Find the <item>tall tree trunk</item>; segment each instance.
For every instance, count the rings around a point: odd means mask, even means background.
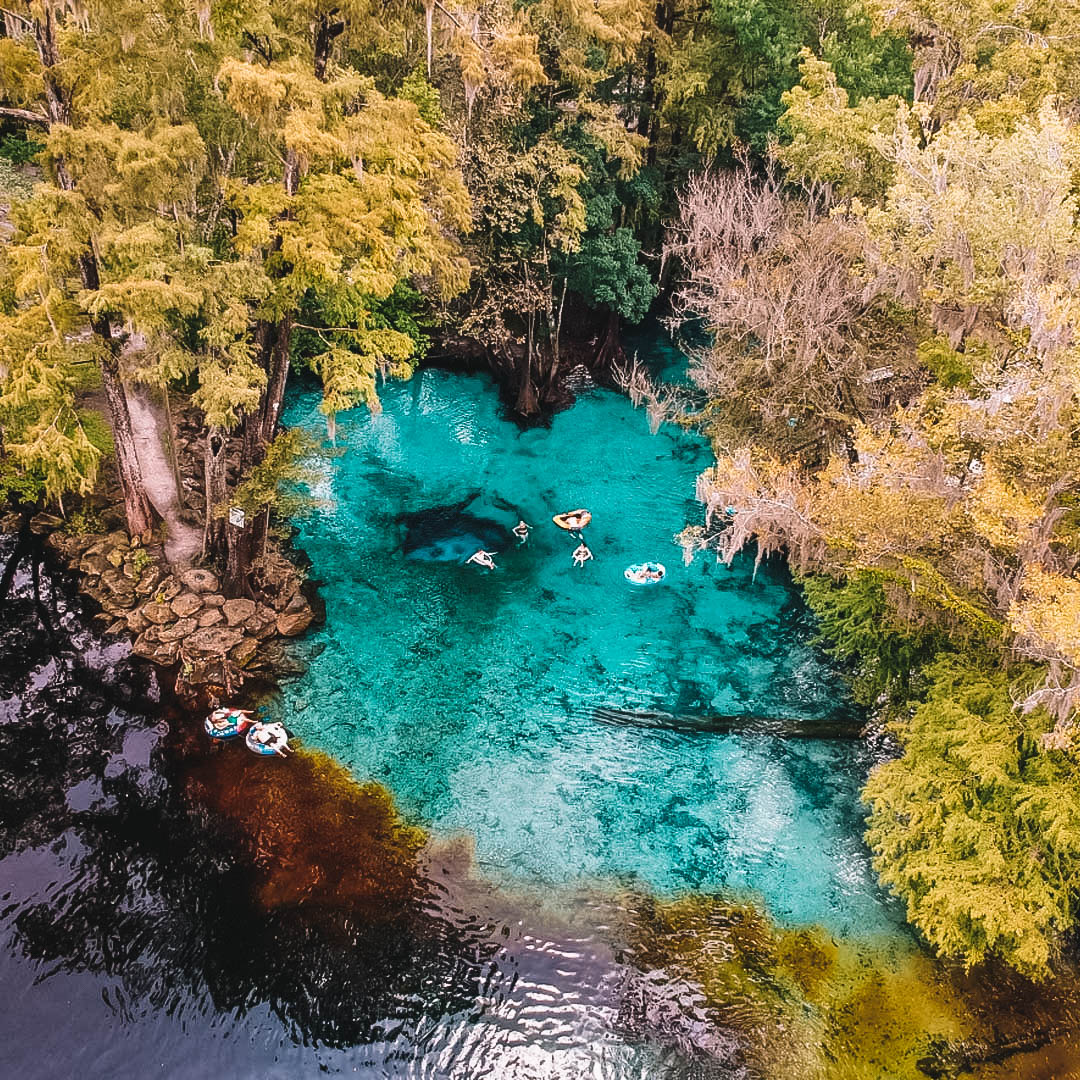
[[[141,535],[152,529],[154,516],[145,488],[136,453],[127,401],[120,379],[116,342],[108,315],[90,317],[91,329],[104,343],[103,358],[99,364],[115,442],[118,469],[123,490],[128,531],[133,535]],[[70,124],[72,120],[71,92],[58,75],[61,59],[57,42],[57,32],[54,5],[47,3],[41,6],[42,15],[33,22],[34,36],[43,70],[42,75],[46,93],[46,106],[51,124]],[[97,258],[92,245],[79,259],[80,277],[85,290],[96,290],[101,286]],[[67,170],[63,157],[58,157],[55,164],[58,185],[65,190],[73,191],[76,185]]]
[[[424,5],[425,11],[426,53],[426,63],[427,77],[430,79],[432,72],[433,50],[433,24],[434,0],[426,0]]]
[[[314,29],[313,49],[314,53],[314,72],[319,81],[325,81],[327,67],[334,40],[345,30],[346,24],[343,20],[335,19],[330,14],[320,14],[317,18]]]
[[[204,460],[204,473],[206,504],[203,551],[204,555],[227,556],[226,545],[226,526],[224,518],[214,515],[217,508],[224,504],[228,495],[227,480],[227,465],[228,437],[223,429],[213,426],[207,432]]]
[[[241,478],[264,459],[266,448],[277,432],[289,369],[293,314],[288,314],[275,322],[261,321],[256,328],[255,341],[268,380],[257,409],[245,418],[240,466]],[[224,589],[228,595],[251,594],[250,579],[251,562],[255,552],[264,546],[268,524],[268,510],[249,521],[241,528],[229,525],[225,527],[226,564]],[[313,25],[313,69],[317,79],[324,82],[334,40],[346,30],[346,23],[332,14],[320,14]],[[288,196],[297,194],[301,176],[301,164],[295,150],[287,149],[282,182]]]
[[[116,453],[117,466],[123,492],[128,533],[134,536],[143,536],[153,528],[155,515],[146,492],[137,456],[127,401],[119,374],[119,365],[115,353],[110,351],[101,359],[100,368],[104,390],[109,410]]]
[[[230,525],[226,525],[228,537],[224,585],[225,596],[234,597],[252,593],[248,582],[252,556],[252,523],[245,523],[244,527],[240,528]]]
[[[128,404],[120,376],[117,352],[118,341],[113,336],[111,322],[107,315],[90,317],[91,328],[104,344],[99,364],[113,435],[119,476],[123,492],[128,533],[140,536],[152,530],[155,516],[147,494],[135,446]],[[100,283],[97,260],[92,250],[88,250],[79,259],[81,281],[87,290],[98,290]]]
[[[166,423],[166,432],[170,462],[177,493],[178,510],[183,511],[185,504],[183,481],[179,466],[177,447],[177,432],[171,406],[169,389],[167,382],[162,388],[162,394]]]
[[[240,467],[242,477],[262,461],[267,447],[277,432],[289,370],[292,326],[292,316],[288,315],[274,323],[260,323],[256,330],[256,338],[267,380],[258,408],[245,418]],[[225,532],[226,556],[225,591],[229,596],[251,595],[249,579],[252,558],[261,546],[261,539],[266,533],[258,534],[259,518],[241,527],[227,526]]]
[[[527,321],[527,335],[525,364],[515,408],[520,415],[527,417],[534,415],[538,410],[537,398],[532,379],[534,340],[535,311],[530,310]]]
[[[595,362],[597,367],[601,369],[610,365],[619,358],[622,352],[620,338],[621,318],[616,311],[610,310],[608,319],[603,338],[600,345]]]
[[[255,337],[262,365],[267,377],[267,382],[257,408],[245,418],[241,465],[242,473],[261,462],[267,446],[276,433],[282,407],[290,363],[291,334],[293,326],[292,315],[287,315],[277,322],[261,322],[256,329]]]
[[[552,361],[548,379],[549,384],[557,378],[560,361],[560,345],[561,329],[568,284],[568,278],[564,277],[560,299],[552,321]]]

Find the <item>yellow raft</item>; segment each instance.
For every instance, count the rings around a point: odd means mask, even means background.
[[[590,511],[586,509],[579,509],[555,515],[552,520],[560,528],[573,532],[579,531],[589,524],[592,516]]]

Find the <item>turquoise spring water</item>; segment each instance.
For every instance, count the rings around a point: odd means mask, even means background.
[[[821,922],[840,934],[868,934],[889,928],[892,919],[873,881],[864,847],[857,790],[866,766],[857,744],[664,730],[597,722],[593,709],[659,710],[687,715],[736,714],[822,719],[845,707],[842,684],[808,642],[813,629],[783,566],[739,561],[731,570],[704,557],[685,567],[672,535],[703,514],[693,497],[695,477],[710,461],[704,440],[671,427],[650,435],[645,416],[614,392],[591,389],[546,429],[523,431],[500,417],[496,390],[484,377],[424,371],[409,382],[384,385],[380,415],[359,410],[339,418],[339,456],[319,463],[319,508],[302,526],[298,543],[310,554],[327,602],[327,624],[306,643],[312,657],[308,674],[286,688],[280,704],[289,727],[307,744],[327,750],[362,778],[384,782],[407,815],[440,833],[465,831],[474,837],[479,870],[497,883],[546,888],[597,882],[644,885],[659,893],[725,888],[755,893],[785,923]],[[479,492],[464,512],[508,528],[521,516],[535,528],[526,544],[504,543],[493,572],[462,564],[470,539],[425,536],[428,559],[406,556],[400,515],[460,503]],[[585,535],[596,559],[579,570],[570,563],[575,541],[551,523],[553,513],[587,506],[595,516]],[[324,431],[316,389],[294,391],[285,422]],[[661,560],[669,573],[658,587],[635,587],[623,579],[625,566],[645,560]]]

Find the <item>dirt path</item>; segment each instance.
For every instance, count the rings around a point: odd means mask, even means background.
[[[203,539],[201,530],[183,521],[180,516],[180,505],[174,475],[165,448],[166,427],[163,412],[153,401],[146,387],[128,386],[126,390],[136,450],[149,499],[166,524],[165,554],[170,564],[174,566],[190,565],[201,555]]]

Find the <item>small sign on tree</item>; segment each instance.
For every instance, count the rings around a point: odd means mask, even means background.
[[[245,513],[243,509],[238,507],[230,507],[228,515],[229,524],[238,528],[243,528],[245,523]]]

